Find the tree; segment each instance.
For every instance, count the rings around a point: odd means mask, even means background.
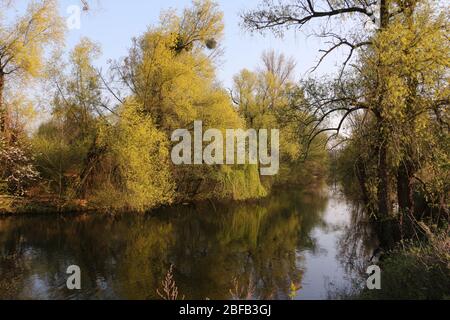
[[[319,33],[320,37],[330,38],[332,43],[328,49],[323,50],[323,55],[319,60],[319,64],[330,54],[340,48],[345,47],[349,48],[348,56],[343,63],[341,74],[342,76],[348,63],[352,58],[354,51],[371,44],[372,33],[364,31],[364,24],[371,20],[372,16],[371,2],[363,0],[343,1],[329,1],[291,0],[293,1],[280,2],[276,5],[271,2],[265,2],[263,6],[257,10],[248,12],[243,15],[244,23],[247,27],[253,30],[263,30],[270,29],[280,34],[283,30],[295,27],[299,29],[303,28],[312,21],[327,19],[335,20],[353,17],[359,24],[360,33],[352,36],[351,40],[347,40],[348,33],[338,34],[327,29]],[[341,77],[339,77],[337,84],[338,90],[332,91],[340,93],[338,97],[334,96],[316,98],[316,104],[311,107],[315,108],[312,113],[314,117],[307,124],[315,124],[312,131],[308,136],[308,145],[318,136],[324,132],[334,131],[339,134],[345,121],[353,113],[370,107],[360,100],[358,96],[343,94],[344,90],[339,89]],[[390,194],[387,167],[387,157],[384,133],[380,119],[378,153],[379,157],[378,188],[378,211],[381,216],[389,216],[390,211],[389,194]],[[389,0],[381,0],[379,22],[380,30],[385,28],[394,12],[389,10]],[[341,113],[341,119],[337,127],[322,128],[322,124],[333,115]]]
[[[323,166],[327,157],[319,139],[314,142],[314,146],[309,146],[313,150],[305,163],[303,156],[304,148],[302,137],[305,133],[305,129],[302,123],[309,118],[308,110],[301,107],[306,103],[302,88],[294,80],[295,60],[287,58],[282,54],[276,54],[273,50],[262,54],[262,68],[254,72],[243,69],[234,79],[234,88],[232,92],[232,98],[239,112],[246,122],[248,128],[261,129],[272,128],[280,130],[280,138],[282,166],[280,175],[275,179],[277,183],[304,183],[313,181],[313,175],[320,176],[326,170]]]
[[[450,50],[448,42],[448,33],[450,26],[447,18],[449,9],[440,10],[428,1],[417,2],[411,1],[408,6],[404,6],[403,14],[394,17],[382,32],[378,33],[374,39],[373,49],[363,56],[364,70],[364,77],[371,80],[363,86],[369,88],[367,96],[371,97],[375,95],[384,97],[378,107],[383,119],[385,135],[391,139],[387,142],[389,162],[397,184],[397,200],[400,210],[400,222],[407,224],[414,222],[415,204],[415,185],[424,171],[432,167],[445,175],[442,165],[445,161],[445,136],[448,136],[448,116],[446,111],[450,101],[449,97],[448,74]],[[448,184],[438,192],[445,197],[448,192]],[[373,86],[375,79],[383,79],[383,86]],[[430,202],[435,202],[427,195]],[[427,190],[421,190],[428,194]]]
[[[41,1],[33,1],[29,4],[25,14],[8,25],[4,25],[0,23],[0,132],[8,144],[14,137],[11,126],[10,112],[4,102],[5,97],[4,95],[7,82],[14,76],[19,77],[24,80],[31,78],[42,76],[43,67],[45,59],[45,51],[48,46],[56,44],[63,38],[63,22],[58,13],[58,4],[56,0],[43,0]],[[5,6],[4,0],[2,3]]]
[[[104,113],[100,76],[93,66],[93,60],[100,55],[100,47],[88,39],[84,37],[69,54],[69,64],[65,63],[61,53],[55,55],[47,71],[50,85],[54,90],[51,102],[51,119],[47,122],[42,124],[33,138],[37,159],[37,163],[42,175],[49,183],[52,189],[57,191],[59,201],[67,200],[67,198],[79,196],[85,198],[91,176],[92,167],[98,160],[96,156],[99,152],[96,148],[99,124],[107,122]]]
[[[217,4],[209,0],[202,1],[194,1],[192,8],[185,9],[181,17],[170,11],[162,14],[160,26],[151,29],[138,39],[134,39],[129,55],[121,64],[114,67],[125,85],[142,105],[143,111],[152,115],[156,125],[171,133],[174,129],[191,125],[196,116],[196,110],[195,106],[201,98],[195,99],[218,90],[213,85],[215,75],[212,58],[219,48],[214,49],[208,56],[204,51],[208,39],[221,40],[223,31],[222,13],[218,9]]]
[[[336,132],[330,137],[338,137],[348,119],[355,114],[369,113],[375,126],[371,133],[373,140],[371,157],[376,157],[377,161],[376,197],[378,214],[383,219],[391,216],[391,185],[389,161],[391,155],[389,145],[393,138],[391,129],[394,125],[390,115],[402,109],[392,98],[409,99],[411,96],[409,91],[402,91],[393,84],[391,74],[398,78],[402,76],[398,68],[404,61],[397,55],[403,51],[394,52],[393,48],[414,52],[415,38],[399,38],[397,31],[401,24],[428,5],[428,1],[380,0],[379,5],[380,16],[374,18],[373,5],[377,3],[363,0],[345,1],[327,1],[294,0],[275,3],[267,1],[259,9],[245,13],[243,17],[245,25],[252,30],[272,30],[277,33],[290,28],[302,29],[313,21],[329,19],[335,22],[343,18],[347,19],[349,27],[339,34],[330,30],[329,23],[318,36],[330,39],[331,44],[329,48],[322,50],[323,54],[318,63],[340,48],[348,48],[348,54],[336,79],[329,84],[327,92],[317,92],[317,86],[310,85],[311,93],[315,93],[311,106],[315,116],[308,124],[314,123],[313,130],[306,138],[310,142],[323,132]],[[356,52],[361,53],[367,52],[372,53],[370,67],[363,60],[356,64],[351,73],[346,71],[350,61],[354,61]],[[339,113],[340,118],[336,127],[324,126],[330,118]],[[374,31],[369,31],[363,27],[371,20],[377,22],[378,28]],[[386,38],[392,38],[390,45],[406,43],[410,47],[386,46]],[[435,24],[434,29],[443,32],[448,29],[441,24]],[[397,60],[387,62],[389,55]],[[433,18],[433,13],[428,11],[428,18]],[[442,61],[437,57],[428,57],[437,61]],[[411,24],[406,23],[406,29],[411,29]],[[407,64],[410,69],[413,64]],[[418,33],[419,38],[424,34]]]
[[[156,129],[164,133],[168,141],[174,130],[183,128],[192,129],[194,121],[202,120],[204,129],[214,128],[221,130],[246,127],[234,108],[225,90],[218,85],[216,81],[214,59],[221,49],[211,43],[220,42],[223,30],[222,14],[215,3],[208,0],[194,1],[192,7],[184,10],[180,17],[171,12],[162,13],[160,25],[150,29],[143,35],[133,41],[133,46],[127,58],[121,63],[115,63],[114,68],[125,86],[131,93],[130,97],[136,102],[132,107],[137,108],[134,113],[144,119],[151,118]],[[171,168],[176,187],[176,201],[184,202],[200,199],[222,198],[247,199],[265,195],[265,191],[260,182],[256,166],[178,166],[172,165]]]
[[[19,196],[24,196],[28,187],[37,179],[39,175],[33,165],[33,160],[29,150],[24,150],[24,148],[20,147],[15,144],[11,145],[6,144],[3,139],[0,139],[0,166],[4,169],[0,171],[0,195],[4,193]]]
[[[118,123],[104,139],[110,140],[104,142],[108,146],[108,150],[113,158],[114,163],[110,178],[102,182],[95,192],[103,196],[104,205],[121,208],[125,207],[135,210],[144,211],[154,207],[173,203],[174,197],[174,185],[169,163],[169,141],[163,132],[157,130],[150,116],[143,116],[138,113],[139,109],[133,101],[127,101],[120,109],[120,118]],[[111,187],[105,190],[105,184]]]

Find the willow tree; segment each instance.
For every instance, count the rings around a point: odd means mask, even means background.
[[[370,112],[366,117],[359,119],[360,128],[353,135],[354,145],[360,144],[358,155],[366,153],[364,168],[359,168],[359,177],[368,177],[371,165],[378,169],[377,179],[382,168],[389,173],[389,181],[397,188],[391,192],[392,198],[396,195],[396,200],[399,208],[397,216],[403,231],[411,231],[411,224],[416,222],[417,213],[423,214],[424,208],[417,207],[415,203],[416,194],[420,191],[425,197],[429,207],[437,206],[441,218],[445,216],[440,212],[448,212],[446,206],[449,187],[447,166],[448,160],[448,108],[449,100],[448,71],[450,54],[448,40],[448,9],[442,10],[427,1],[410,2],[408,7],[404,7],[401,14],[391,18],[389,24],[372,38],[372,45],[362,52],[357,64],[358,72],[355,78],[357,90],[346,87],[346,93],[357,92]],[[362,190],[377,190],[376,198],[382,197],[375,178],[371,183],[362,186]],[[384,147],[380,148],[382,140]],[[435,220],[432,224],[440,222]]]
[[[208,0],[196,1],[179,15],[171,11],[162,14],[159,25],[152,27],[141,36],[135,39],[128,56],[122,61],[114,65],[114,70],[130,94],[129,98],[135,103],[123,105],[119,110],[120,121],[126,121],[124,116],[131,114],[151,124],[154,129],[165,136],[168,142],[175,129],[193,129],[194,121],[202,120],[204,131],[211,128],[223,130],[234,128],[244,128],[245,124],[234,108],[226,91],[218,85],[215,69],[216,58],[220,51],[220,42],[223,36],[223,15],[216,3]],[[208,165],[196,166],[171,164],[170,169],[176,192],[174,201],[190,201],[198,199],[224,198],[245,199],[264,195],[265,191],[260,182],[256,166],[222,166]],[[131,139],[123,143],[134,144]],[[164,156],[159,162],[166,163]],[[144,176],[135,171],[135,176]],[[123,145],[120,150],[127,149]]]
[[[212,58],[220,50],[210,43],[220,41],[223,35],[223,15],[214,1],[205,0],[203,1],[194,1],[192,7],[185,9],[182,15],[178,16],[171,11],[162,14],[159,26],[150,29],[143,35],[135,40],[128,56],[121,65],[115,67],[122,81],[142,105],[142,111],[152,115],[156,124],[169,133],[175,129],[192,125],[192,121],[200,109],[196,107],[205,95],[218,91],[214,84],[215,78],[214,62]],[[204,51],[208,48],[214,49],[208,53]]]
[[[366,102],[378,105],[375,110],[381,112],[377,117],[383,119],[383,133],[387,139],[389,166],[397,186],[397,200],[400,210],[400,222],[415,222],[415,192],[419,189],[426,195],[427,201],[433,205],[438,205],[440,210],[446,210],[447,199],[449,189],[448,178],[448,139],[449,129],[448,108],[450,101],[448,78],[450,47],[448,40],[450,26],[448,18],[449,8],[442,10],[427,1],[409,1],[409,6],[404,6],[402,14],[392,18],[387,26],[373,38],[374,45],[362,55],[362,70],[363,80],[361,84],[364,90]]]
[[[310,107],[316,116],[308,124],[314,124],[313,129],[306,137],[309,142],[324,132],[333,132],[332,137],[338,137],[349,118],[356,114],[368,114],[373,120],[371,157],[376,159],[376,211],[383,220],[392,216],[390,152],[390,143],[394,137],[392,129],[396,124],[392,120],[398,121],[395,114],[406,108],[397,101],[410,99],[414,94],[398,80],[408,76],[403,74],[406,67],[420,74],[413,64],[423,57],[422,50],[431,50],[431,54],[427,58],[429,63],[441,63],[442,59],[434,43],[430,41],[429,34],[421,32],[408,22],[410,17],[417,17],[416,12],[422,12],[423,7],[427,7],[430,1],[404,0],[385,0],[375,1],[361,0],[339,1],[290,0],[277,2],[265,1],[258,9],[245,13],[243,17],[245,25],[252,30],[260,31],[271,30],[279,34],[288,29],[302,29],[316,21],[322,21],[322,28],[314,25],[316,33],[320,38],[329,38],[330,46],[321,50],[323,54],[319,60],[319,64],[326,58],[338,50],[347,49],[347,53],[342,64],[342,69],[326,89],[313,97]],[[441,40],[447,29],[442,23],[434,23],[432,29],[435,35],[440,32],[438,47],[446,48]],[[355,58],[366,52],[373,52],[370,64],[366,61],[359,63]],[[326,126],[328,120],[336,115],[340,117],[337,126]],[[427,19],[433,20],[440,9],[436,7],[426,14]],[[371,72],[370,80],[365,87],[359,78],[367,76],[367,72]],[[415,48],[417,38],[421,44],[427,44],[419,50]],[[318,93],[317,86],[311,86],[312,93]],[[445,104],[445,99],[440,99],[440,110]],[[410,101],[408,114],[414,114]],[[335,24],[343,23],[342,28],[335,28]],[[422,60],[419,65],[425,66],[427,60]],[[374,28],[366,28],[370,23],[374,23]],[[402,36],[398,35],[397,30],[402,30]],[[416,89],[423,88],[416,82]],[[397,83],[392,82],[396,77]],[[355,67],[349,71],[350,66]]]
[[[48,46],[57,44],[63,38],[63,21],[58,12],[58,2],[55,0],[43,0],[39,1],[31,1],[28,6],[24,14],[10,22],[6,19],[0,19],[0,131],[5,140],[9,142],[14,136],[9,108],[5,101],[5,89],[9,81],[18,78],[25,81],[34,78],[42,76],[44,68],[46,50]],[[2,0],[0,6],[7,12],[11,2]]]

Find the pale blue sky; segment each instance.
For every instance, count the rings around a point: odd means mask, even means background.
[[[273,49],[278,52],[294,58],[297,64],[296,80],[306,77],[319,58],[319,50],[329,46],[319,42],[316,37],[309,37],[302,31],[291,31],[286,33],[283,39],[278,38],[267,32],[264,36],[258,33],[253,35],[246,31],[240,26],[241,20],[240,15],[245,9],[255,9],[262,0],[216,0],[224,13],[225,25],[225,38],[222,44],[225,50],[224,55],[221,59],[222,64],[218,66],[217,75],[225,87],[231,87],[234,75],[244,68],[252,70],[260,65],[261,56],[264,51]],[[191,5],[191,0],[89,0],[92,4],[91,9],[88,13],[83,13],[81,19],[81,29],[68,31],[66,39],[66,49],[70,50],[83,37],[88,37],[102,46],[102,57],[96,63],[98,67],[105,68],[109,59],[118,59],[126,55],[130,46],[132,38],[142,35],[150,25],[157,25],[161,11],[169,9],[177,9],[180,13],[183,8]],[[332,73],[339,58],[335,55],[325,60],[314,74]],[[8,12],[6,18],[10,18],[23,12],[30,0],[17,0],[12,10]],[[60,0],[60,9],[63,16],[68,17],[67,9],[71,6],[80,4],[81,0]]]
[[[288,32],[283,40],[270,35],[262,36],[258,34],[252,35],[241,28],[239,14],[246,9],[255,8],[261,0],[222,0],[218,3],[224,12],[225,24],[224,55],[222,59],[223,63],[218,67],[218,78],[227,88],[232,85],[233,76],[244,68],[253,69],[259,65],[261,55],[265,50],[274,49],[294,58],[297,63],[297,79],[302,78],[318,59],[318,43],[312,37],[308,38],[301,32]],[[78,42],[80,38],[86,36],[101,44],[103,52],[102,58],[98,62],[99,67],[104,65],[108,59],[115,59],[125,56],[130,45],[132,37],[141,35],[149,25],[154,25],[158,23],[160,12],[170,8],[181,10],[191,4],[191,0],[168,0],[164,1],[148,0],[94,0],[93,12],[82,15],[81,29],[69,31],[67,37],[67,45],[69,49]],[[79,4],[79,0],[61,0],[61,10],[65,16],[69,5]],[[324,64],[320,71],[330,72],[334,65],[334,60],[330,59]]]

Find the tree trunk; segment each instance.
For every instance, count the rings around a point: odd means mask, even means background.
[[[0,69],[0,134],[3,136],[6,126],[6,118],[5,113],[6,115],[6,110],[4,110],[3,100],[4,82],[4,75],[2,71]]]
[[[385,29],[387,26],[389,22],[389,12],[387,0],[381,0],[380,3],[380,25],[380,29]]]
[[[378,129],[377,136],[378,139],[376,149],[378,158],[377,171],[377,176],[378,180],[377,187],[377,197],[378,213],[381,219],[389,218],[390,214],[390,205],[389,196],[390,192],[389,187],[389,178],[387,158],[387,142],[383,120],[382,113],[378,111],[377,116],[377,125]],[[389,9],[387,0],[380,0],[380,30],[385,29],[389,23]],[[379,105],[381,106],[382,104],[383,97],[380,97]]]
[[[358,159],[355,166],[356,173],[357,177],[360,187],[362,195],[362,199],[365,205],[368,206],[370,202],[369,191],[368,193],[367,184],[367,176],[363,161],[360,159]]]
[[[95,137],[89,150],[86,158],[84,161],[83,167],[79,176],[78,181],[76,185],[76,192],[77,196],[81,199],[86,199],[88,189],[92,183],[93,178],[93,174],[96,168],[107,150],[106,146],[98,146],[97,137]]]
[[[389,197],[390,193],[389,182],[388,166],[387,159],[387,148],[386,143],[382,137],[379,142],[380,143],[379,147],[378,172],[377,197],[378,203],[378,213],[381,218],[386,218],[390,216],[391,210],[390,200]]]
[[[412,186],[413,180],[413,166],[407,161],[402,162],[400,166],[397,171],[397,198],[399,207],[399,211],[401,219],[401,223],[402,233],[405,229],[406,232],[412,232],[412,228],[411,219],[414,215],[414,191]]]
[[[376,110],[377,121],[376,144],[375,148],[377,159],[377,219],[375,224],[381,248],[389,249],[395,244],[398,239],[398,225],[391,213],[389,176],[387,140],[384,124],[384,121],[381,110]],[[389,15],[388,0],[380,0],[380,11],[379,32],[386,28],[389,24]],[[378,106],[382,106],[384,90],[382,90]],[[384,88],[384,85],[380,83],[380,88]]]
[[[11,139],[10,128],[10,117],[9,113],[8,108],[4,102],[3,99],[4,90],[5,86],[5,76],[2,70],[0,70],[0,138],[4,138],[5,140],[8,145]]]
[[[377,184],[377,221],[376,225],[378,232],[381,247],[386,249],[391,248],[397,241],[401,239],[397,221],[395,219],[391,214],[390,190],[388,165],[387,154],[387,148],[384,130],[382,123],[379,123],[378,139],[377,144],[378,157],[377,172],[378,183]]]
[[[402,211],[406,213],[407,212],[412,214],[414,209],[414,197],[412,185],[412,178],[413,174],[411,169],[405,165],[401,165],[398,170],[397,177],[397,193],[399,208]]]

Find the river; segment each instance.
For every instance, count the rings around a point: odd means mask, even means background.
[[[180,298],[191,299],[320,299],[337,298],[341,293],[365,284],[364,272],[375,243],[368,226],[359,210],[338,191],[329,187],[319,192],[306,192],[293,189],[282,191],[258,202],[219,204],[208,203],[164,209],[147,215],[125,214],[114,216],[102,214],[84,214],[55,216],[47,215],[19,216],[0,218],[0,299],[159,299],[157,290],[172,264]],[[66,289],[67,269],[71,265],[80,266],[82,289],[73,291]]]

